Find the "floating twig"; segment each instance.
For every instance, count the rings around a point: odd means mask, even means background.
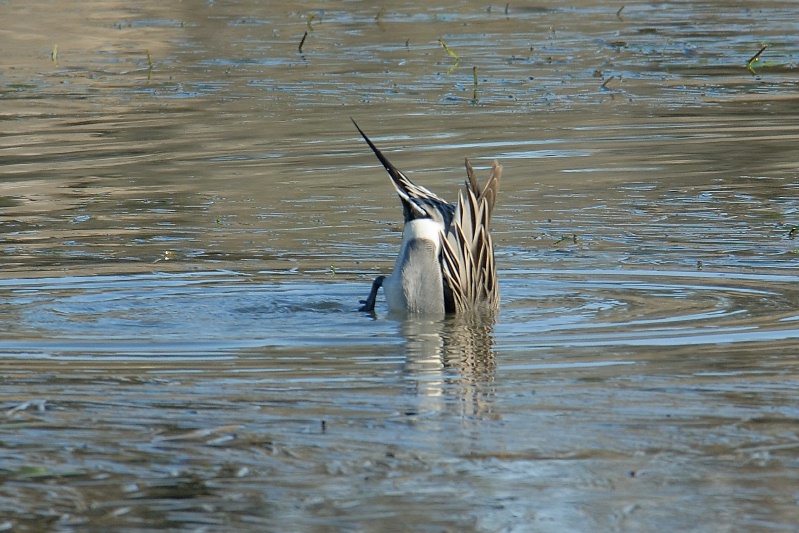
[[[381,18],[384,14],[386,10],[386,8],[384,7],[382,7],[377,14],[375,18],[375,21],[379,23]]]
[[[314,31],[314,29],[312,25],[312,22],[316,16],[315,14],[311,14],[307,22],[307,26],[309,31]]]
[[[439,39],[439,42],[448,54],[452,56],[455,60],[454,64],[448,69],[447,74],[452,73],[457,67],[459,63],[459,56],[450,48],[444,43],[442,39]]]
[[[561,243],[566,241],[570,239],[572,240],[573,244],[577,244],[578,240],[578,238],[577,234],[572,234],[571,236],[565,235],[551,245],[553,246],[557,246]]]
[[[620,18],[621,16],[622,11],[624,10],[626,6],[624,5],[622,5],[616,13],[616,16]]]
[[[55,65],[57,67],[59,66],[58,59],[58,46],[59,45],[55,44],[52,51],[51,55],[51,59],[52,61]]]
[[[607,87],[610,81],[614,80],[615,76],[611,76],[601,84],[600,89],[603,90],[609,90]]]
[[[148,74],[147,78],[149,82],[150,81],[153,68],[153,65],[150,54],[149,49],[145,50],[148,63]]]
[[[767,45],[763,45],[761,49],[753,56],[748,60],[746,66],[749,71],[754,75],[755,72],[752,65],[758,61],[761,54],[767,49]]]
[[[299,53],[302,54],[303,52],[303,47],[306,39],[308,35],[308,32],[306,31],[303,36],[299,44],[298,49]]]
[[[472,103],[476,104],[478,101],[478,80],[477,67],[473,65],[473,101]]]
[[[446,45],[443,40],[439,38],[439,42],[448,54],[449,54],[457,61],[459,61],[459,57],[451,48]]]

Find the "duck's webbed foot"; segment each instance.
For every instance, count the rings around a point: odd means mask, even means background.
[[[360,303],[364,304],[359,310],[359,312],[374,312],[374,309],[376,301],[377,293],[379,289],[382,285],[385,278],[386,277],[381,275],[376,278],[373,283],[371,289],[370,293],[366,300],[361,300]]]

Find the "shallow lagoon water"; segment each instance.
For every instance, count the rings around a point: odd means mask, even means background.
[[[0,207],[0,369],[4,420],[0,424],[0,525],[10,530],[349,531],[781,531],[799,524],[797,409],[797,198],[796,29],[791,2],[628,3],[621,9],[590,1],[566,6],[476,6],[456,3],[380,6],[335,2],[317,6],[221,2],[131,6],[113,1],[77,6],[11,2],[4,6],[8,42],[0,96],[2,179]],[[379,305],[376,318],[355,312],[375,275],[390,268],[398,248],[401,211],[387,178],[351,126],[352,115],[395,163],[419,183],[454,199],[467,155],[483,173],[495,157],[506,167],[494,227],[504,306],[495,322],[396,320]],[[745,64],[763,44],[769,44],[751,73]],[[457,65],[437,39],[459,55]]]

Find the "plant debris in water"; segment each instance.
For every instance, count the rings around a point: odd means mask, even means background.
[[[748,60],[746,66],[749,71],[753,74],[755,73],[754,64],[759,61],[761,54],[767,49],[768,45],[763,45],[759,51]]]

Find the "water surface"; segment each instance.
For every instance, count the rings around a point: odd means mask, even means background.
[[[796,69],[797,29],[793,2],[602,3],[539,6],[337,2],[315,5],[208,2],[137,4],[109,1],[90,5],[8,1],[3,9],[4,63],[0,70],[0,370],[3,419],[0,423],[0,527],[16,531],[387,531],[785,531],[799,523],[797,408],[799,316]],[[505,166],[494,226],[503,304],[496,322],[393,320],[381,298],[375,318],[355,311],[376,274],[389,270],[399,246],[401,209],[387,178],[348,119],[354,117],[400,169],[444,197],[455,198],[467,155],[484,177],[495,157]]]

